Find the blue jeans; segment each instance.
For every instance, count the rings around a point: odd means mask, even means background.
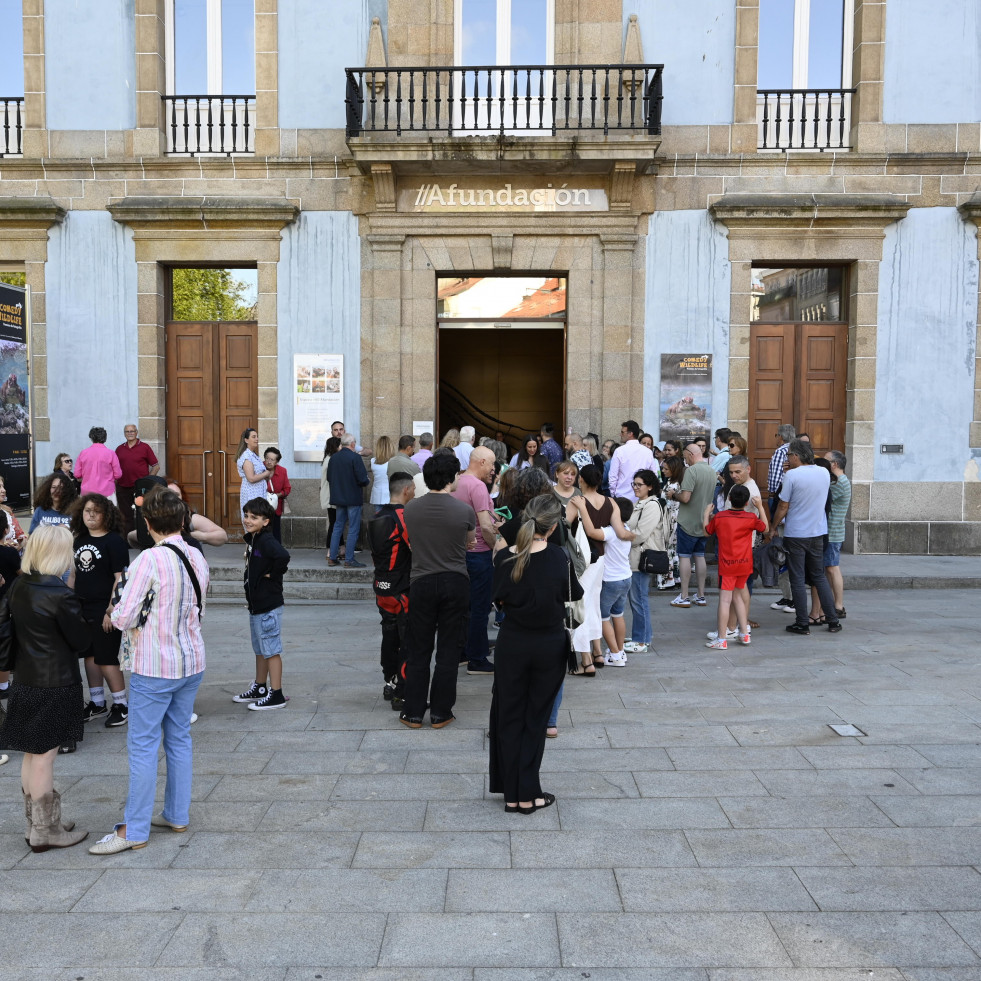
[[[190,719],[196,693],[203,677],[203,671],[193,675],[178,679],[155,678],[132,673],[130,685],[127,744],[130,770],[129,789],[125,808],[126,838],[133,841],[146,841],[149,836],[157,783],[158,750],[162,730],[167,767],[165,798],[163,817],[174,825],[188,825],[192,785],[192,744],[190,732]]]
[[[563,684],[559,689],[557,694],[555,697],[549,717],[547,727],[557,727],[557,718],[563,698],[564,682]]]
[[[362,505],[348,507],[336,506],[336,518],[329,546],[329,555],[332,561],[338,561],[341,540],[346,524],[348,529],[346,543],[346,559],[349,563],[354,560],[361,525]]]
[[[467,552],[466,561],[470,582],[470,617],[469,630],[466,648],[466,655],[469,662],[481,662],[489,657],[488,630],[488,617],[491,607],[493,576],[493,555],[491,551],[483,552]]]
[[[632,613],[631,640],[636,643],[650,645],[652,641],[652,626],[650,616],[650,602],[649,598],[650,584],[650,573],[635,571],[631,575],[631,582],[629,596],[629,600]]]

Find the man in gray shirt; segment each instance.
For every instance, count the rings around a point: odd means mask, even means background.
[[[770,539],[775,528],[785,521],[784,542],[797,622],[786,627],[788,632],[800,635],[809,635],[807,579],[816,588],[830,633],[842,630],[834,605],[832,592],[824,570],[824,541],[828,531],[826,507],[830,485],[830,471],[815,465],[813,450],[809,442],[793,438],[787,450],[787,471],[784,476],[774,519],[766,540]]]
[[[704,460],[700,446],[695,442],[687,444],[683,452],[687,467],[679,490],[670,496],[681,502],[678,511],[677,540],[677,551],[681,580],[681,592],[670,604],[674,607],[689,608],[693,602],[698,606],[705,606],[706,561],[705,556],[706,533],[702,519],[706,506],[712,503],[719,475]],[[693,598],[689,598],[689,586],[693,559],[695,568],[697,592]]]
[[[465,643],[470,603],[470,584],[466,559],[468,545],[475,540],[476,519],[472,508],[452,496],[458,480],[459,462],[453,453],[437,453],[423,464],[423,477],[429,492],[425,496],[409,501],[404,510],[404,518],[412,551],[411,587],[408,620],[409,651],[406,663],[404,706],[399,718],[403,725],[413,729],[421,728],[428,699],[431,727],[440,729],[453,722],[459,659]],[[435,662],[430,686],[430,670],[435,646]]]
[[[391,477],[398,472],[405,472],[413,476],[421,472],[421,467],[411,458],[415,447],[415,437],[407,434],[399,438],[397,451],[389,461],[387,465],[387,476]]]

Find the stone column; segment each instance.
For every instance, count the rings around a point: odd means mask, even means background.
[[[160,157],[165,151],[165,110],[162,98],[166,90],[166,52],[164,0],[136,0],[136,129],[132,136],[132,154],[137,157]]]
[[[278,0],[255,0],[255,44],[256,112],[255,151],[257,157],[282,155],[278,116]],[[292,149],[295,155],[295,144]]]
[[[23,0],[23,37],[25,104],[24,109],[23,156],[27,158],[47,157],[49,153],[46,123],[44,20],[44,0]]]

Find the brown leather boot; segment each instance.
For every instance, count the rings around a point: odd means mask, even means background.
[[[29,841],[32,852],[43,852],[53,848],[65,848],[78,844],[88,836],[88,832],[78,831],[66,831],[61,823],[61,800],[58,792],[51,792],[31,801],[32,811],[32,825]]]
[[[29,844],[32,825],[32,798],[22,789],[22,794],[24,798],[26,823],[25,842]],[[76,826],[74,821],[67,822],[63,821],[62,825],[65,831],[70,831]],[[52,792],[58,796],[60,801],[60,794],[56,791]]]

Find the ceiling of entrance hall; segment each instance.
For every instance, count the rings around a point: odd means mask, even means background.
[[[437,285],[437,316],[442,319],[476,319],[489,318],[512,319],[535,319],[564,318],[566,309],[566,278],[540,276],[536,277],[439,277]]]

